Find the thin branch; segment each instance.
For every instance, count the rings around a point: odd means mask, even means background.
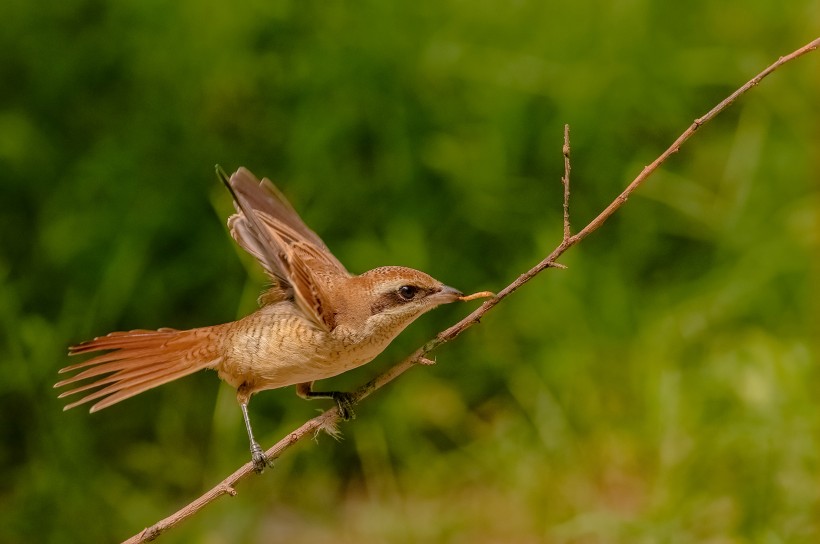
[[[570,173],[571,169],[570,158],[569,124],[564,124],[564,143],[562,148],[564,161],[564,175],[561,179],[563,187],[563,243],[567,242],[571,235],[571,231],[569,209],[570,183]]]
[[[820,36],[809,43],[787,55],[781,57],[754,77],[701,117],[696,119],[690,127],[676,139],[674,143],[640,173],[609,206],[605,209],[583,229],[571,239],[570,246],[580,241],[600,227],[657,168],[673,154],[678,152],[681,145],[687,141],[699,128],[711,120],[753,87],[758,85],[763,79],[783,65],[799,57],[820,47]]]
[[[808,44],[777,60],[691,125],[673,144],[648,166],[596,217],[575,235],[570,235],[569,224],[569,128],[565,125],[563,154],[565,162],[565,172],[562,181],[564,189],[564,228],[562,241],[549,255],[463,319],[440,333],[405,359],[361,387],[353,394],[356,403],[404,373],[416,363],[429,364],[426,354],[445,342],[451,341],[480,320],[488,311],[527,282],[547,268],[563,268],[556,261],[566,250],[578,243],[596,230],[625,203],[631,194],[702,126],[720,113],[764,78],[784,64],[818,48],[820,44],[820,37]],[[172,515],[145,529],[125,542],[129,544],[151,541],[170,528],[199,511],[206,505],[223,495],[236,495],[235,485],[254,471],[250,461],[210,490]],[[333,408],[308,421],[278,442],[266,452],[270,459],[276,459],[288,448],[306,436],[324,429],[333,430],[339,419],[337,409]]]
[[[223,495],[236,496],[235,484],[254,472],[253,462],[248,462],[207,492],[172,515],[145,529],[127,540],[123,544],[141,543],[152,541],[168,529],[196,513],[208,504]],[[328,410],[306,422],[283,438],[266,452],[270,459],[276,459],[288,448],[306,436],[327,429],[332,433],[339,418],[338,410]]]

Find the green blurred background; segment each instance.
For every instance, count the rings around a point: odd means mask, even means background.
[[[773,60],[815,38],[820,17],[818,0],[694,2],[311,2],[73,1],[41,3],[4,1],[0,37],[0,415],[0,542],[115,542],[170,514],[248,460],[247,441],[233,392],[210,372],[186,378],[92,415],[78,409],[64,414],[52,388],[69,344],[114,330],[168,326],[184,328],[229,321],[252,311],[265,279],[257,265],[231,242],[224,225],[231,203],[212,172],[215,163],[272,177],[348,268],[357,273],[386,263],[417,267],[464,291],[498,290],[543,257],[561,238],[562,125],[573,127],[573,225],[581,227],[692,121]],[[161,538],[168,543],[549,542],[791,543],[820,541],[820,318],[820,110],[820,53],[778,71],[690,141],[602,230],[565,255],[566,271],[547,271],[487,315],[480,325],[435,352],[439,365],[414,370],[361,404],[339,443],[324,435],[296,446],[268,470]],[[476,307],[476,302],[442,308],[417,321],[377,361],[326,384],[355,388]],[[258,437],[267,447],[327,403],[307,403],[286,389],[258,395],[250,405]]]

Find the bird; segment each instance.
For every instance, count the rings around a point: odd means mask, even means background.
[[[55,384],[54,388],[73,387],[59,394],[59,398],[84,394],[64,407],[64,411],[93,401],[89,412],[96,412],[145,391],[204,369],[216,370],[219,378],[234,388],[248,436],[254,470],[259,473],[272,464],[255,438],[247,409],[251,396],[261,391],[295,385],[297,394],[306,399],[333,399],[343,420],[353,417],[351,393],[314,390],[314,382],[337,375],[367,363],[380,354],[397,335],[418,317],[439,305],[476,298],[479,294],[467,296],[421,271],[401,266],[382,266],[357,275],[351,274],[307,225],[276,186],[267,177],[260,180],[244,167],[238,168],[230,177],[217,165],[217,175],[231,194],[236,212],[227,221],[231,237],[260,263],[272,285],[259,296],[259,309],[236,321],[186,330],[167,328],[113,332],[69,347],[69,356],[95,354],[90,359],[62,368],[58,373],[75,373]]]

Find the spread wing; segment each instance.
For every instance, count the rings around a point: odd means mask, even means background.
[[[237,212],[228,219],[230,233],[237,243],[257,259],[280,290],[287,296],[292,297],[299,307],[314,321],[328,330],[332,330],[335,325],[335,310],[328,292],[334,277],[350,277],[346,269],[332,254],[318,235],[308,228],[290,204],[276,187],[266,178],[260,181],[249,171],[242,166],[229,177],[218,167],[218,174],[232,195]]]

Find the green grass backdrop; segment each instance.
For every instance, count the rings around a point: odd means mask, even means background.
[[[274,179],[334,252],[354,273],[389,263],[417,267],[465,291],[501,289],[560,242],[562,125],[573,127],[573,225],[584,225],[689,124],[770,62],[816,37],[820,13],[818,0],[659,3],[635,1],[242,2],[70,1],[44,4],[11,0],[4,5],[0,51],[0,542],[116,542],[171,513],[248,460],[247,441],[233,392],[210,372],[186,378],[92,415],[78,409],[64,414],[52,388],[69,344],[117,329],[199,326],[232,320],[253,310],[265,277],[225,232],[231,202],[212,174],[216,162],[230,170],[242,165]],[[480,325],[434,353],[439,365],[415,369],[362,404],[340,443],[324,435],[293,448],[269,471],[240,485],[237,498],[224,498],[160,539],[169,543],[549,542],[790,543],[820,541],[820,292],[820,58],[817,52],[779,71],[694,137],[603,229],[564,256],[568,271],[547,271],[487,315]],[[445,307],[420,319],[375,362],[331,382],[341,388],[358,386],[470,311],[472,303]],[[258,439],[268,446],[327,404],[308,403],[284,389],[258,395],[250,405]]]

